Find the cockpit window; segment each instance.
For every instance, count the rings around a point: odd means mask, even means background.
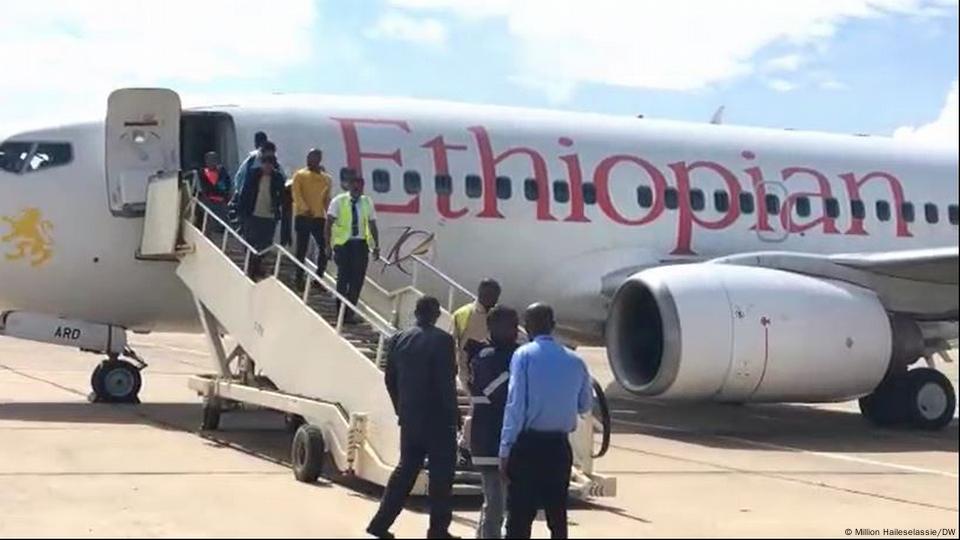
[[[13,141],[0,144],[0,169],[12,173],[28,173],[63,165],[71,162],[73,157],[71,144],[66,143],[19,141]]]
[[[0,147],[0,170],[11,173],[19,173],[30,154],[34,143],[27,142],[5,142]]]

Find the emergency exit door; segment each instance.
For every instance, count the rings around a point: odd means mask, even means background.
[[[151,178],[168,177],[171,173],[180,170],[180,128],[181,102],[177,93],[168,89],[148,89],[132,88],[116,90],[109,97],[105,127],[106,171],[109,206],[113,215],[120,217],[142,217],[146,209],[148,184]]]

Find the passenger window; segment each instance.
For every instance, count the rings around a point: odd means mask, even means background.
[[[416,171],[406,171],[403,176],[404,185],[404,189],[407,194],[414,195],[420,193],[422,188],[420,174]]]
[[[864,201],[857,199],[852,199],[851,202],[851,210],[853,218],[861,220],[866,218],[866,211]]]
[[[637,199],[638,203],[641,208],[650,208],[653,203],[653,193],[651,188],[647,186],[639,186],[637,189]]]
[[[466,176],[465,180],[466,186],[466,193],[469,198],[476,199],[482,197],[482,185],[483,183],[481,177],[477,175],[472,174]]]
[[[591,183],[584,183],[582,188],[584,203],[588,205],[595,205],[597,201],[597,195],[596,188],[595,184]]]
[[[739,201],[741,212],[746,215],[753,214],[755,210],[755,203],[754,199],[753,194],[749,193],[741,193],[739,196]]]
[[[448,174],[439,174],[435,176],[435,184],[437,195],[452,195],[453,187],[452,177]]]
[[[561,180],[558,180],[553,183],[554,197],[557,203],[566,203],[570,201],[570,196],[569,185],[565,182]]]
[[[498,199],[506,200],[512,198],[512,183],[510,177],[504,176],[498,176],[496,179],[496,191]]]
[[[771,215],[778,215],[780,212],[780,200],[778,196],[771,194],[767,194],[765,197],[765,203],[767,212]]]
[[[951,205],[948,207],[949,221],[952,225],[958,225],[960,222],[960,207],[957,205]]]
[[[383,169],[375,169],[372,174],[373,188],[376,193],[386,193],[390,191],[390,176],[389,172]]]
[[[714,192],[714,203],[715,209],[719,212],[728,212],[730,205],[730,199],[729,195],[726,191],[718,190]]]
[[[11,173],[19,173],[30,153],[33,143],[25,142],[5,142],[0,147],[0,170]]]
[[[677,189],[672,187],[665,190],[665,205],[667,209],[674,210],[678,208],[679,204],[679,195]]]
[[[927,203],[925,206],[925,213],[926,221],[930,224],[935,224],[939,222],[939,209],[937,205],[932,203]]]
[[[527,178],[524,183],[524,190],[525,198],[529,201],[534,201],[538,200],[539,196],[539,185],[535,179],[531,178]]]
[[[908,223],[913,223],[915,220],[915,208],[913,204],[914,203],[906,202],[902,204],[901,210],[904,220]]]
[[[826,215],[830,218],[838,218],[840,214],[840,208],[839,201],[835,198],[826,198],[824,203],[825,207],[825,211]]]
[[[811,202],[808,196],[801,196],[796,199],[796,211],[798,216],[805,218],[811,216]]]
[[[876,211],[878,219],[883,222],[886,222],[890,220],[892,216],[891,208],[889,202],[880,200],[876,204]]]
[[[705,197],[703,191],[699,189],[695,189],[690,192],[690,203],[692,211],[700,211],[704,210],[705,206]]]

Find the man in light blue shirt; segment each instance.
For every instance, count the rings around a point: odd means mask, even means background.
[[[576,430],[579,415],[588,413],[592,407],[592,382],[584,361],[553,338],[555,323],[553,309],[545,304],[533,304],[525,312],[525,327],[533,341],[518,349],[511,360],[510,379],[499,453],[501,473],[509,480],[507,538],[530,538],[532,524],[539,509],[544,508],[552,538],[567,538],[567,502],[572,462],[569,434]]]

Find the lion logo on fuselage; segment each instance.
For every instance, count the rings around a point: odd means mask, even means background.
[[[53,256],[53,240],[52,236],[53,224],[48,220],[43,219],[41,211],[36,208],[26,208],[16,217],[0,216],[0,220],[9,226],[9,232],[0,236],[0,243],[10,244],[10,250],[4,254],[6,260],[12,261],[27,260],[32,267],[40,267],[47,263]]]

